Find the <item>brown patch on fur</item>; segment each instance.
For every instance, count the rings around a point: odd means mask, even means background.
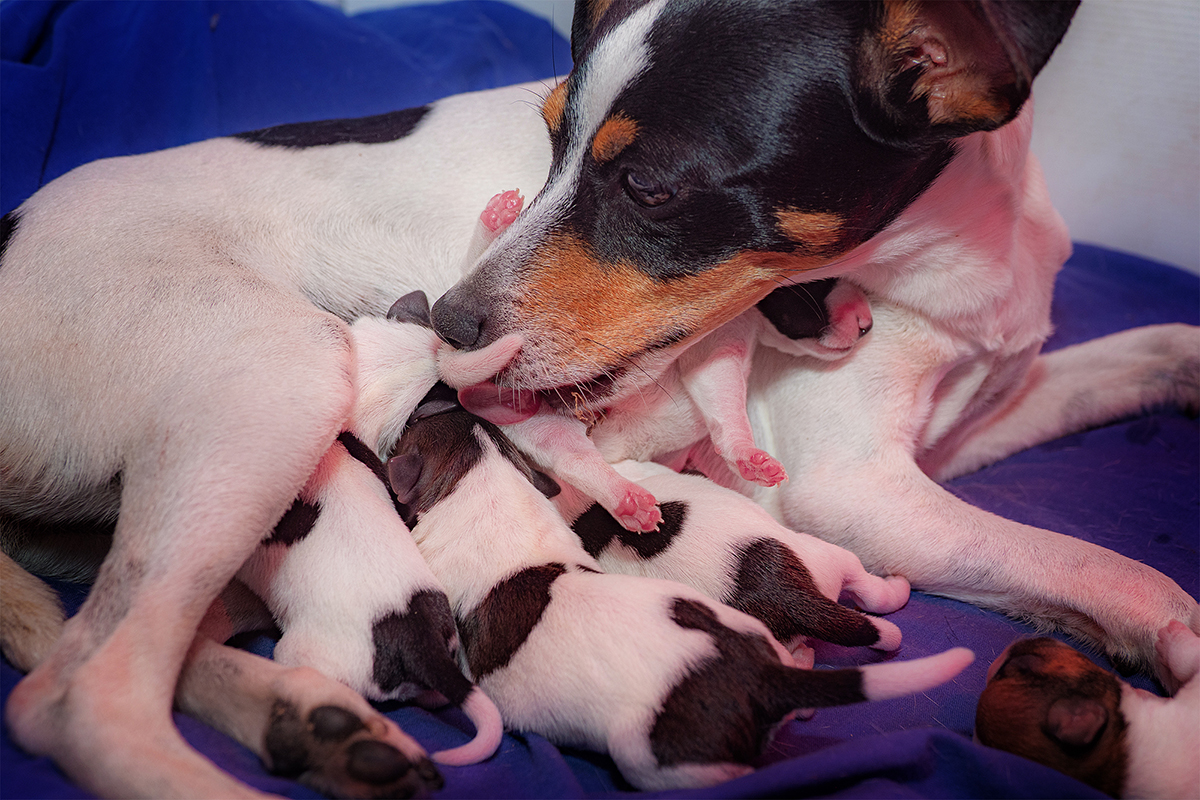
[[[570,234],[560,234],[543,245],[532,259],[520,311],[530,327],[566,338],[555,357],[565,363],[578,363],[598,371],[645,352],[651,346],[683,335],[689,337],[707,332],[732,319],[773,290],[781,277],[823,265],[828,259],[775,253],[744,252],[699,274],[663,280],[654,279],[630,265],[601,262],[585,244]]]
[[[567,90],[567,81],[564,80],[557,85],[543,101],[541,112],[548,129],[552,132],[557,132],[561,125],[566,106]]]
[[[912,0],[885,0],[881,26],[865,41],[860,61],[860,70],[865,81],[877,87],[886,87],[902,71],[918,66],[923,72],[914,84],[912,98],[925,98],[930,121],[935,124],[971,124],[983,128],[993,128],[1008,120],[1015,111],[1010,98],[999,90],[1016,82],[1016,75],[1006,53],[987,23],[959,3],[919,3]]]
[[[1120,711],[1121,686],[1116,678],[1095,666],[1089,659],[1068,646],[1048,638],[1017,641],[997,660],[999,664],[977,703],[976,734],[981,743],[1026,757],[1072,776],[1115,797],[1119,795],[1126,779],[1125,721]]]
[[[616,113],[603,123],[596,134],[592,143],[592,156],[599,163],[604,163],[613,159],[636,138],[638,131],[637,123],[620,113]]]
[[[783,234],[802,248],[805,252],[816,253],[828,253],[837,250],[842,238],[844,220],[840,215],[830,212],[807,212],[792,208],[786,208],[775,212],[779,227]]]

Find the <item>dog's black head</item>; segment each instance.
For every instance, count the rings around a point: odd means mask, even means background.
[[[528,342],[500,379],[520,388],[576,387],[597,407],[683,344],[727,321],[763,297],[784,278],[827,265],[877,233],[924,191],[953,156],[956,137],[998,127],[1016,117],[1036,75],[1067,28],[1075,2],[808,2],[776,0],[677,0],[580,2],[573,25],[574,72],[545,99],[543,111],[553,145],[553,165],[545,188],[461,283],[434,305],[433,323],[441,336],[459,347],[478,348],[509,332],[523,332]]]

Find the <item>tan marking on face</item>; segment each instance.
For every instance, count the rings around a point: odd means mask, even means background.
[[[600,128],[593,139],[592,146],[592,156],[599,163],[606,163],[614,158],[637,137],[638,128],[637,123],[620,113],[617,113],[608,119]]]
[[[553,332],[555,343],[554,359],[558,364],[577,366],[596,374],[644,353],[650,347],[682,331],[689,337],[709,332],[740,314],[776,287],[780,277],[822,265],[828,260],[771,253],[745,252],[696,275],[657,281],[629,265],[602,263],[587,246],[569,234],[560,234],[538,249],[527,272],[520,312],[525,326],[534,331]]]
[[[775,212],[779,228],[786,237],[801,247],[807,253],[826,253],[836,250],[842,239],[844,220],[840,215],[830,212],[801,211],[794,208],[786,208]]]
[[[561,125],[565,111],[567,95],[567,81],[564,80],[557,85],[544,100],[541,112],[548,129],[552,132],[557,132]]]

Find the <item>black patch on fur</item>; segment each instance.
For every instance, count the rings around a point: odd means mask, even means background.
[[[756,305],[771,324],[783,335],[793,340],[819,337],[821,333],[831,322],[825,300],[837,283],[836,278],[778,287]]]
[[[236,134],[234,138],[260,145],[296,149],[349,143],[372,144],[392,142],[410,135],[428,112],[430,106],[422,106],[371,116],[284,124]]]
[[[346,449],[351,456],[371,469],[378,480],[386,486],[390,485],[386,468],[378,456],[365,444],[352,433],[348,431],[344,431],[338,436],[338,440]]]
[[[321,512],[320,503],[310,503],[301,499],[297,498],[281,518],[264,544],[282,544],[286,546],[290,546],[302,540],[309,534],[316,523]]]
[[[307,726],[302,722],[295,706],[288,702],[278,699],[274,702],[269,716],[267,729],[264,735],[264,746],[268,754],[270,771],[274,774],[289,777],[297,776],[307,768],[308,754],[306,743]]]
[[[642,533],[631,532],[622,527],[600,504],[593,504],[571,525],[587,552],[594,557],[598,556],[614,538],[635,551],[641,559],[648,560],[664,552],[671,544],[685,522],[688,510],[687,502],[682,501],[667,501],[660,504],[660,509],[663,519],[658,530]]]
[[[537,624],[550,601],[550,588],[554,581],[567,571],[562,563],[552,563],[525,569],[497,583],[478,606],[461,619],[459,624],[468,665],[477,682],[490,673],[507,665]]]
[[[419,689],[433,689],[441,693],[452,703],[460,705],[473,688],[458,666],[451,653],[456,633],[455,622],[446,596],[439,590],[423,590],[413,595],[405,613],[392,612],[377,620],[371,628],[375,651],[373,679],[382,690],[390,693],[405,684],[414,684],[411,697],[415,697]]]
[[[838,705],[864,701],[859,670],[802,670],[783,665],[767,640],[761,636],[735,631],[721,624],[712,610],[695,600],[675,599],[671,611],[673,620],[685,629],[699,630],[711,635],[719,654],[693,668],[669,693],[650,731],[650,745],[660,767],[684,764],[725,763],[754,764],[771,728],[794,709]]]
[[[414,412],[391,458],[412,455],[418,456],[422,465],[419,477],[409,493],[405,522],[411,526],[425,513],[452,493],[462,478],[476,466],[483,455],[483,449],[475,433],[477,427],[493,442],[502,456],[507,460],[534,486],[545,494],[559,487],[544,475],[539,479],[538,472],[532,464],[511,442],[496,425],[471,414],[460,406],[425,417]],[[434,397],[436,387],[426,396],[427,400]]]
[[[0,265],[2,265],[4,256],[11,238],[15,233],[18,227],[20,220],[20,214],[15,210],[0,217]]]
[[[747,543],[737,554],[737,573],[734,587],[723,602],[763,621],[779,641],[787,642],[799,635],[810,636],[844,646],[870,646],[879,641],[878,631],[863,614],[833,601],[821,594],[808,570],[794,552],[775,539],[763,538]]]

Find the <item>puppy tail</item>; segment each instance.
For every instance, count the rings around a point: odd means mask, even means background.
[[[862,689],[866,700],[880,700],[922,692],[948,682],[974,661],[974,653],[967,648],[957,647],[932,656],[906,661],[868,665],[862,668]]]
[[[811,670],[786,667],[789,689],[776,695],[767,711],[767,717],[786,720],[798,709],[811,709],[893,698],[928,690],[952,679],[974,660],[974,654],[966,648],[955,648],[936,655],[912,660],[868,665],[860,668],[829,670]]]
[[[498,748],[503,735],[503,723],[498,709],[482,690],[475,686],[460,706],[476,728],[476,736],[467,744],[454,748],[433,753],[431,757],[434,762],[449,766],[463,766],[478,763],[490,757]]]

